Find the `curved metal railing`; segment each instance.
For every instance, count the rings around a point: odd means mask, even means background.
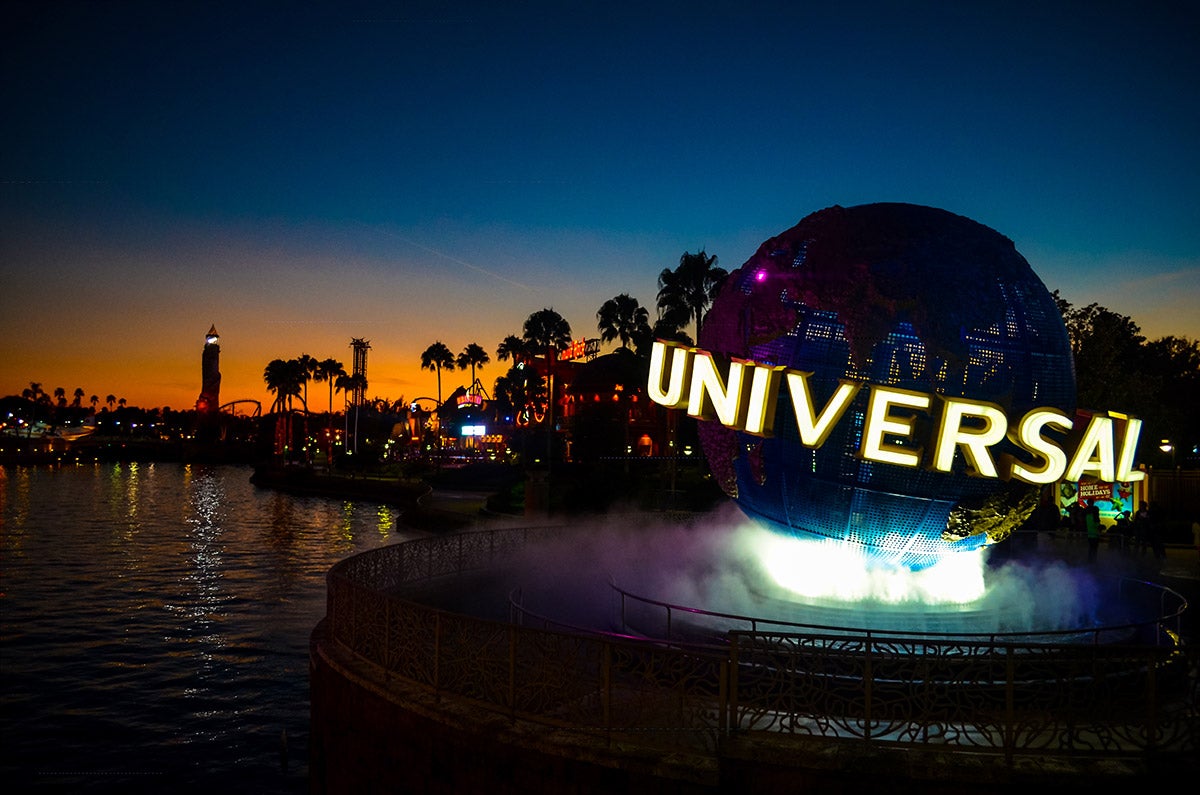
[[[567,529],[537,527],[496,529],[416,540],[361,553],[336,564],[328,574],[328,609],[322,632],[334,653],[383,691],[402,683],[521,721],[647,747],[716,754],[726,736],[793,735],[1001,755],[1009,762],[1022,753],[1101,758],[1197,753],[1198,700],[1197,653],[1191,646],[1025,643],[1014,639],[905,637],[895,634],[833,634],[810,628],[752,626],[730,632],[724,646],[672,644],[560,626],[523,626],[499,616],[489,618],[421,603],[422,592],[448,590],[461,597],[524,547]]]
[[[995,644],[1007,643],[1038,644],[1100,643],[1124,640],[1132,636],[1145,639],[1153,645],[1174,646],[1179,644],[1183,615],[1189,606],[1185,597],[1169,587],[1136,578],[1122,577],[1116,579],[1115,598],[1125,604],[1136,600],[1146,603],[1158,602],[1153,615],[1140,620],[1116,622],[1097,626],[1054,630],[970,631],[909,630],[861,626],[849,626],[795,621],[716,611],[671,603],[631,592],[610,581],[610,587],[619,597],[619,624],[621,632],[631,632],[627,606],[631,603],[660,610],[662,618],[657,623],[662,632],[647,634],[662,640],[686,640],[676,616],[716,620],[718,632],[743,631],[755,633],[761,630],[905,638],[916,639],[969,640]]]

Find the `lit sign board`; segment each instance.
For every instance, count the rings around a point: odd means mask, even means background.
[[[574,341],[557,354],[560,361],[566,361],[585,357],[589,359],[594,357],[598,354],[600,342],[598,339],[583,339]]]
[[[482,395],[475,393],[468,393],[463,395],[458,396],[456,403],[458,408],[461,408],[475,406],[477,407],[482,405],[483,400]]]
[[[1114,483],[1090,480],[1077,482],[1062,481],[1058,488],[1058,504],[1067,513],[1077,504],[1096,507],[1103,519],[1115,520],[1124,515],[1128,518],[1134,511],[1139,501],[1137,490],[1131,482],[1120,482]]]
[[[652,401],[670,408],[686,409],[689,415],[758,436],[771,436],[781,382],[786,384],[802,445],[820,449],[861,389],[869,390],[859,455],[869,461],[950,473],[956,453],[961,453],[971,475],[1038,484],[1053,483],[1063,478],[1077,482],[1085,474],[1107,482],[1143,480],[1145,473],[1132,468],[1142,421],[1114,413],[1093,416],[1082,430],[1074,428],[1074,420],[1056,408],[1036,408],[1012,422],[995,403],[842,380],[832,396],[819,408],[814,404],[808,381],[812,373],[725,357],[718,361],[709,351],[657,340],[652,347],[648,391]],[[1007,454],[994,459],[989,449],[1007,438],[1026,454],[1022,460]],[[1073,433],[1074,451],[1069,455],[1059,444],[1043,435],[1047,429]],[[935,418],[931,437],[915,440],[916,412]]]
[[[486,435],[486,426],[482,425],[464,425],[462,428],[462,436],[469,436],[482,437]]]

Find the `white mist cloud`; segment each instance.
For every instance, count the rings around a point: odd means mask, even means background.
[[[732,504],[699,524],[647,523],[644,514],[611,515],[525,550],[513,571],[530,611],[573,626],[610,630],[620,629],[620,601],[612,584],[634,595],[682,607],[767,621],[911,631],[996,632],[1031,632],[1089,628],[1096,622],[1098,587],[1093,575],[1056,560],[1027,559],[990,567],[985,551],[956,553],[931,568],[915,572],[868,565],[865,554],[850,545],[828,541],[807,541],[784,536],[755,524]],[[746,623],[672,611],[674,619],[714,629],[746,628]],[[661,628],[665,610],[625,601],[626,619],[639,614]]]

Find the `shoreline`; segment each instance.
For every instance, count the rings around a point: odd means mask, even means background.
[[[365,499],[408,507],[415,507],[420,499],[432,492],[432,487],[423,480],[407,480],[395,477],[383,478],[354,473],[338,474],[323,472],[305,466],[295,465],[255,465],[250,482],[258,487],[274,489],[303,496],[317,496]]]

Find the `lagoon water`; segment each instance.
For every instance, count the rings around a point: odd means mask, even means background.
[[[307,792],[309,715],[308,648],[310,633],[325,611],[325,574],[333,563],[357,552],[419,536],[401,524],[398,509],[374,503],[296,497],[254,487],[248,467],[150,463],[101,463],[55,467],[0,466],[0,780],[8,792]]]

